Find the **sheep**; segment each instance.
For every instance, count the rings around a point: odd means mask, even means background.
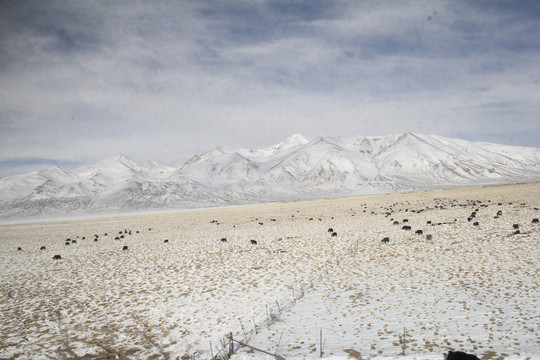
[[[253,245],[257,245],[257,241],[252,239],[251,241],[250,239],[250,243]]]
[[[54,255],[53,258],[53,260],[58,260],[62,259],[61,255]]]

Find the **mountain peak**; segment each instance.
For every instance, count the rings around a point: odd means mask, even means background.
[[[307,144],[312,140],[300,134],[294,134],[281,142],[277,144],[262,150],[265,154],[275,155],[287,149]]]
[[[292,144],[296,144],[301,145],[306,144],[311,141],[311,139],[303,135],[299,134],[293,134],[282,142],[283,143]]]
[[[132,161],[128,159],[125,155],[121,154],[119,154],[106,159],[98,163],[107,164],[128,164],[132,163]]]

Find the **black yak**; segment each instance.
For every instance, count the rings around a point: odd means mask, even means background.
[[[449,350],[448,354],[445,354],[444,359],[447,360],[480,360],[477,356],[463,352],[459,351],[454,352]]]

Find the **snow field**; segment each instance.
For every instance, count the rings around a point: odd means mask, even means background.
[[[399,338],[405,332],[405,353],[410,357],[439,358],[449,349],[469,351],[484,359],[540,357],[539,226],[530,221],[540,216],[540,184],[245,207],[51,223],[0,226],[1,320],[0,358],[38,359],[119,357],[128,359],[179,358],[187,354],[204,359],[216,353],[221,340],[232,331],[235,338],[248,340],[251,345],[291,358],[319,357],[319,335],[323,330],[324,356],[337,357],[358,354],[365,358],[394,357],[404,351]],[[259,358],[267,356],[242,348],[236,358]],[[478,227],[466,219],[477,208]],[[521,234],[513,235],[513,223],[519,223]],[[65,246],[65,238],[76,239],[78,243]],[[406,218],[412,231],[401,230]],[[54,254],[61,254],[62,260],[51,260]],[[114,240],[121,230],[125,239]],[[424,235],[415,235],[416,229],[423,229]],[[384,236],[391,239],[386,245],[381,242]],[[267,309],[272,321],[266,325]],[[329,226],[338,234],[330,237]],[[499,209],[504,215],[493,219]]]

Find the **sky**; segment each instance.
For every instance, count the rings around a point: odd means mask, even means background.
[[[0,0],[0,178],[56,165],[71,168],[122,154],[135,161],[151,161],[178,166],[196,154],[222,145],[237,148],[265,148],[297,133],[312,138],[320,136],[385,135],[410,132],[540,148],[540,0],[498,0],[372,0],[236,0],[181,1],[99,0]]]

